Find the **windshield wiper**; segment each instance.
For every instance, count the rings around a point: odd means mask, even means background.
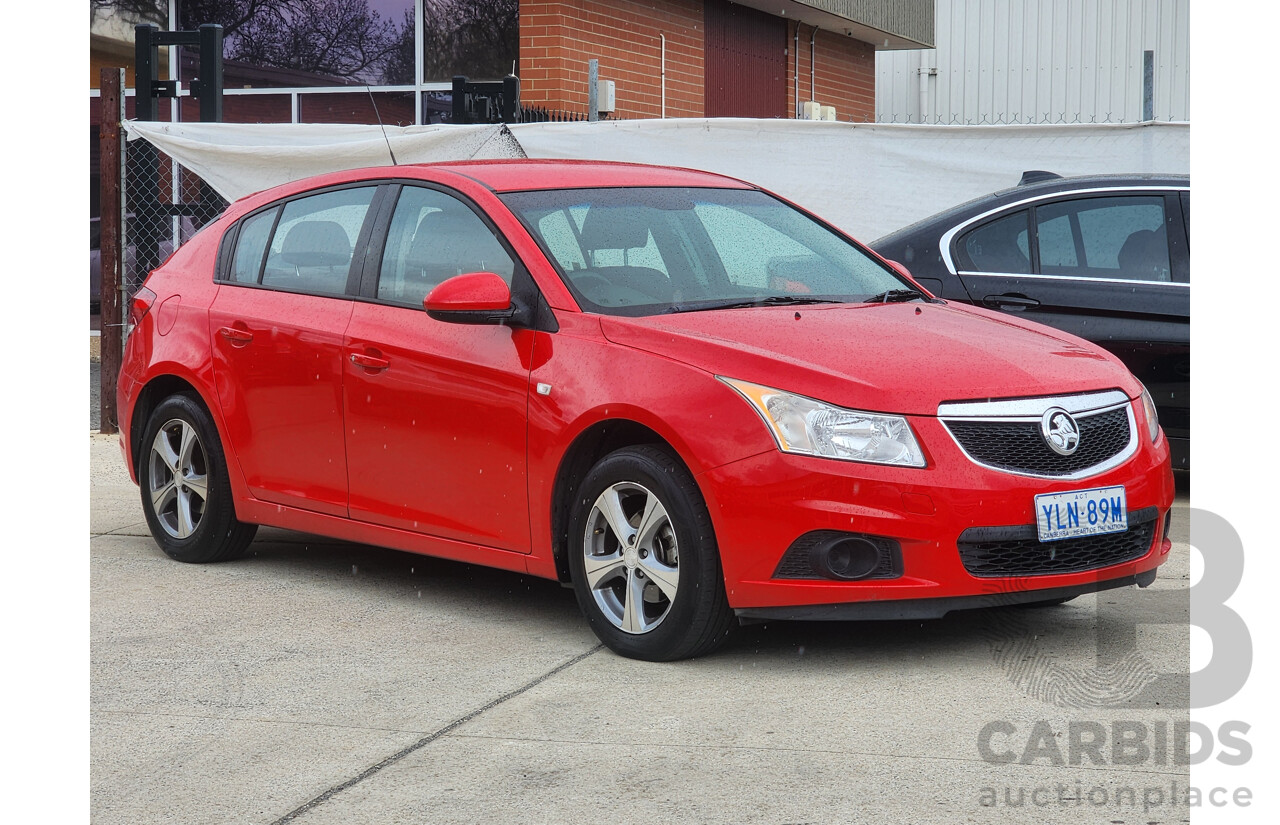
[[[805,296],[778,295],[765,297],[724,302],[688,305],[674,305],[665,311],[671,313],[695,311],[774,306],[817,304],[839,304],[848,302],[842,300]]]
[[[888,303],[907,302],[915,300],[923,300],[930,303],[937,302],[937,299],[932,299],[923,293],[913,289],[904,289],[900,288],[888,290],[866,299],[863,303]]]

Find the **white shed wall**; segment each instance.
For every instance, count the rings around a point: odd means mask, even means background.
[[[936,0],[936,50],[877,51],[876,110],[880,122],[987,123],[1139,122],[1142,118],[1143,51],[1154,50],[1154,118],[1165,121],[1189,121],[1189,0]]]

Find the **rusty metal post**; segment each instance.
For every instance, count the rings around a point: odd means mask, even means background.
[[[100,433],[116,434],[118,421],[116,390],[123,355],[122,280],[124,265],[124,251],[122,243],[122,180],[123,176],[122,123],[125,113],[124,79],[125,71],[121,68],[102,68],[100,76],[100,166],[101,188],[100,231],[101,290],[100,297]]]

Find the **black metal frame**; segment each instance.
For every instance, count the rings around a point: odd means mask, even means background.
[[[158,98],[178,97],[177,81],[158,79],[157,74],[159,67],[159,48],[163,46],[195,46],[200,52],[200,76],[191,85],[191,95],[200,101],[200,122],[221,122],[223,90],[223,28],[217,24],[206,24],[199,26],[197,31],[162,31],[154,24],[140,24],[135,27],[135,118],[142,121],[156,121],[156,103]]]

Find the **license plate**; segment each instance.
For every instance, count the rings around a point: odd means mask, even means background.
[[[1083,536],[1127,531],[1127,510],[1124,486],[1114,486],[1034,496],[1039,541],[1044,542],[1055,541]]]

